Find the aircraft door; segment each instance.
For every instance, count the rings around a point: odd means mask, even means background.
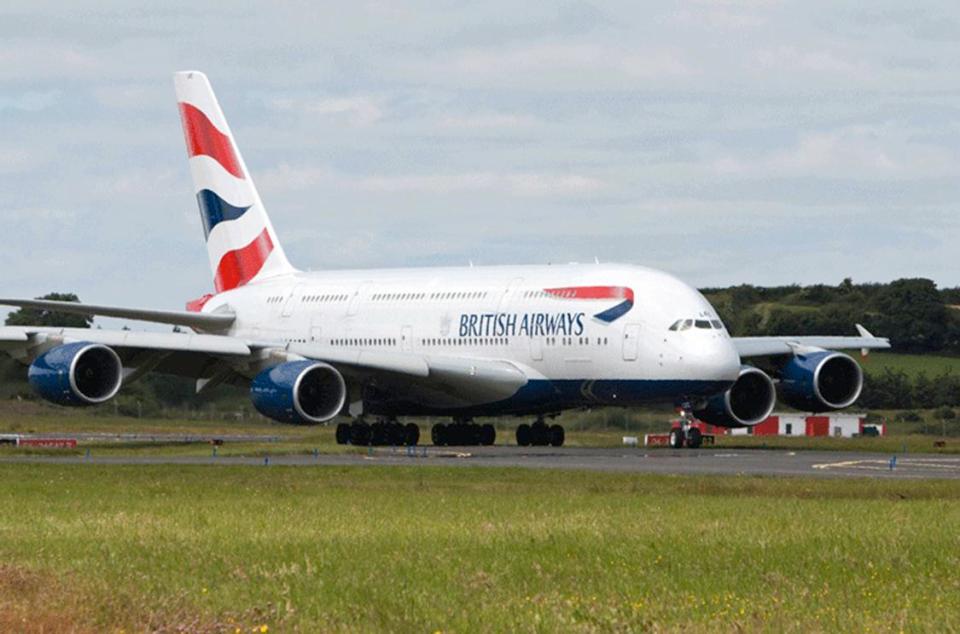
[[[623,359],[626,361],[637,361],[639,350],[640,328],[640,324],[627,324],[624,329],[623,338]]]
[[[347,312],[348,316],[353,316],[357,314],[359,310],[360,304],[368,289],[371,284],[369,281],[365,281],[358,286],[349,302]]]
[[[401,330],[401,349],[405,352],[412,352],[412,330],[411,326],[403,326]]]
[[[535,361],[543,361],[542,338],[538,337],[530,337],[530,349],[531,359]]]
[[[281,317],[290,317],[293,313],[296,304],[297,298],[300,295],[302,287],[300,286],[295,286],[286,299],[281,312]]]
[[[504,290],[498,303],[498,313],[506,312],[510,303],[518,293],[518,289],[523,285],[523,278],[514,278]]]

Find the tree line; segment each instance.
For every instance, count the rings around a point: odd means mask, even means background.
[[[920,278],[898,280],[888,283],[855,284],[848,277],[835,287],[829,285],[762,287],[747,285],[702,290],[734,336],[813,335],[855,335],[854,324],[860,323],[876,335],[890,338],[894,351],[908,353],[960,353],[960,288],[939,289],[932,280]]]

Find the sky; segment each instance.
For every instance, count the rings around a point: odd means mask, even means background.
[[[135,9],[126,2],[51,3],[14,1],[0,6],[0,296],[31,297],[52,291],[75,292],[87,302],[173,309],[213,289],[171,81],[174,70],[201,69],[210,79],[290,260],[303,269],[617,261],[663,268],[697,286],[884,281],[923,275],[943,286],[960,285],[955,246],[960,240],[960,11],[957,2],[716,1],[567,3],[465,2],[237,3],[165,2]]]

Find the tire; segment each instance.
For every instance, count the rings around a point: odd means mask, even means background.
[[[389,444],[389,427],[387,423],[378,422],[371,425],[371,437],[370,444],[374,446],[384,446]]]
[[[431,441],[434,446],[443,446],[447,445],[447,430],[446,425],[440,423],[432,426],[431,431]]]
[[[536,423],[531,426],[531,444],[535,446],[548,446],[550,439],[550,435],[549,428],[544,424],[540,423]]]
[[[342,445],[350,444],[351,434],[351,428],[350,424],[344,423],[337,424],[335,437],[337,444]]]
[[[517,446],[526,447],[531,445],[532,435],[530,426],[527,424],[521,424],[517,427],[516,434]]]
[[[689,430],[687,436],[686,446],[689,448],[696,449],[701,447],[703,442],[703,438],[702,433],[699,429],[694,427]]]
[[[406,446],[415,446],[419,443],[420,433],[420,429],[415,423],[408,423],[403,428],[403,444]]]
[[[565,431],[563,427],[557,424],[554,424],[549,429],[549,435],[550,445],[554,447],[562,447],[565,441]]]
[[[485,424],[481,426],[480,435],[480,444],[484,446],[491,446],[495,443],[496,435],[496,430],[492,424]]]
[[[367,423],[357,422],[351,425],[351,444],[359,446],[367,446],[370,442],[370,427]]]
[[[670,447],[674,449],[681,449],[684,445],[685,435],[682,429],[676,428],[671,430],[670,435]]]

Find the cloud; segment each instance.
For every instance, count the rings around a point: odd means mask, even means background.
[[[713,167],[718,174],[725,176],[805,178],[814,177],[834,179],[849,178],[883,181],[891,179],[927,179],[960,174],[956,153],[932,145],[912,141],[895,128],[862,126],[853,126],[835,130],[803,134],[792,147],[749,157],[722,156],[714,162]]]
[[[361,178],[358,182],[361,188],[371,191],[440,194],[476,192],[491,193],[503,192],[513,195],[538,197],[543,196],[560,196],[593,194],[603,190],[604,184],[600,179],[577,174],[519,173],[474,172],[470,173],[426,175],[392,176],[377,176]]]
[[[57,102],[61,93],[57,90],[48,90],[46,91],[29,91],[18,94],[6,96],[0,95],[0,112],[7,110],[25,112],[37,112],[54,106]]]
[[[474,131],[529,128],[539,124],[539,119],[531,115],[515,113],[488,112],[462,115],[448,115],[441,118],[439,122],[439,127],[447,129]]]
[[[345,121],[352,125],[363,127],[375,124],[384,116],[383,110],[374,98],[363,96],[353,96],[351,97],[326,97],[313,99],[275,98],[268,101],[271,107],[281,112],[292,112],[303,115],[317,115],[334,119]]]

